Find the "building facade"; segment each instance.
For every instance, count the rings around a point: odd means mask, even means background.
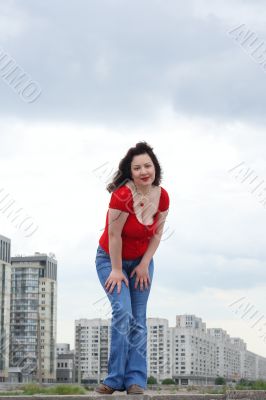
[[[71,383],[75,382],[75,361],[74,350],[70,350],[70,344],[68,343],[57,343],[56,348],[56,378],[57,382],[66,383]]]
[[[32,256],[11,257],[12,272],[11,287],[11,306],[10,329],[11,333],[10,352],[10,367],[20,367],[24,381],[52,382],[56,381],[56,332],[57,310],[57,261],[52,257],[50,257],[45,254],[36,253]]]
[[[56,346],[56,355],[58,356],[60,354],[66,354],[70,352],[70,344],[68,343],[57,343]]]
[[[67,353],[63,353],[57,354],[56,363],[57,366],[56,371],[56,381],[62,383],[71,383],[75,382],[75,377],[74,373],[75,369],[74,360],[74,352],[69,352]]]
[[[201,384],[214,383],[216,375],[216,366],[215,362],[216,354],[216,348],[215,341],[206,332],[206,324],[199,318],[193,315],[185,314],[185,315],[176,315],[176,327],[171,328],[172,336],[173,359],[172,368],[172,376],[176,383],[183,385],[192,384]]]
[[[108,368],[108,359],[110,352],[110,320],[103,320],[99,318],[94,319],[80,319],[75,321],[75,377],[77,382],[92,383],[98,383],[102,381],[107,374]]]
[[[206,325],[198,316],[187,314],[176,316],[176,326],[169,327],[167,319],[157,318],[147,318],[148,335],[147,352],[148,375],[156,378],[157,382],[161,382],[165,379],[170,378],[180,385],[190,385],[195,384],[199,385],[214,384],[217,377],[224,377],[228,382],[237,381],[242,378],[251,380],[262,379],[266,380],[266,358],[248,351],[245,342],[240,338],[230,337],[225,330],[218,328],[212,328],[206,329]],[[104,320],[98,319],[82,319],[75,321],[75,344],[76,356],[75,360],[76,372],[76,381],[92,383],[102,381],[107,374],[108,360],[110,348],[110,320]]]
[[[4,382],[8,380],[9,356],[10,325],[10,306],[11,284],[11,258],[10,260],[11,243],[10,239],[0,235],[0,382]]]
[[[172,362],[172,347],[171,332],[169,328],[167,319],[155,318],[147,318],[147,329],[148,333],[147,340],[147,352],[148,376],[152,376],[156,378],[158,382],[164,379],[172,377],[172,372],[171,368]]]

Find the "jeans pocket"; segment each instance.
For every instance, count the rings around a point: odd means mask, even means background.
[[[96,270],[98,271],[104,268],[110,268],[111,270],[111,261],[107,259],[104,259],[100,257],[97,257],[95,261],[96,265]]]
[[[95,262],[96,268],[98,269],[102,264],[110,262],[110,258],[103,255],[96,255]]]
[[[109,254],[99,245],[97,249],[97,254],[102,255],[109,256]]]

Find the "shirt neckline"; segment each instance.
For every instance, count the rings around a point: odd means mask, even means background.
[[[151,224],[143,224],[143,223],[139,221],[134,210],[134,205],[133,194],[131,188],[125,184],[125,188],[126,186],[130,192],[131,196],[132,208],[133,213],[135,217],[135,218],[139,224],[146,227],[150,227],[154,225],[156,223],[158,214],[159,212],[159,208],[161,200],[162,193],[162,189],[160,186],[160,196],[159,201],[158,208],[155,214],[153,223]]]

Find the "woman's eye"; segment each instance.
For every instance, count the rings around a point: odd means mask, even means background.
[[[145,168],[149,168],[153,165],[145,165]],[[141,169],[139,167],[135,167],[134,169],[135,171]]]

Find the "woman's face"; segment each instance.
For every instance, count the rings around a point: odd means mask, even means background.
[[[155,178],[155,167],[150,157],[146,152],[145,154],[137,155],[133,157],[131,164],[131,169],[132,179],[134,182],[136,186],[148,186],[152,184],[154,182]]]

